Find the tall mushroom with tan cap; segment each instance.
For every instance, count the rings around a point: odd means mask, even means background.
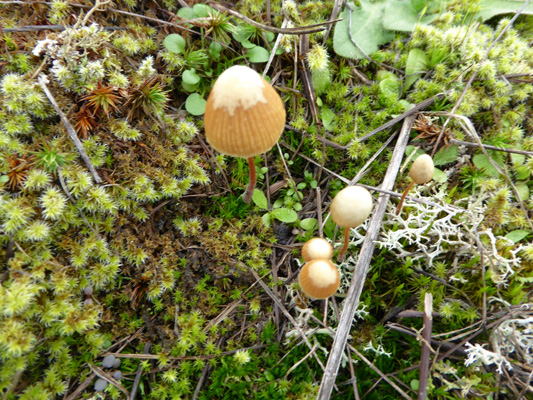
[[[410,169],[409,174],[412,180],[411,182],[407,187],[402,196],[398,205],[396,215],[399,215],[402,208],[403,203],[408,193],[412,188],[416,184],[425,184],[429,182],[433,179],[434,172],[435,170],[433,161],[431,157],[427,154],[423,154],[418,157],[413,163]]]
[[[213,148],[223,154],[248,159],[250,174],[250,180],[243,197],[244,203],[250,203],[256,183],[256,177],[254,157],[271,149],[278,140],[284,128],[286,116],[285,108],[280,97],[273,87],[254,70],[245,66],[233,66],[222,73],[215,82],[207,101],[204,119],[204,125],[207,140]]]
[[[344,245],[339,254],[338,260],[342,260],[347,249],[349,240],[349,234],[350,228],[355,228],[364,222],[370,214],[372,209],[373,203],[371,194],[364,188],[360,186],[348,186],[338,193],[333,200],[330,206],[331,216],[334,222],[338,225],[345,228],[344,235]]]

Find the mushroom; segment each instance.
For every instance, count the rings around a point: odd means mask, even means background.
[[[282,101],[275,89],[254,70],[245,66],[233,66],[222,73],[215,82],[207,101],[204,119],[206,138],[210,145],[219,152],[226,155],[248,159],[250,178],[248,186],[243,196],[244,203],[250,203],[256,183],[256,177],[254,157],[271,149],[278,140],[285,126],[286,112]]]
[[[302,256],[305,262],[315,259],[331,259],[333,253],[333,249],[329,242],[322,238],[317,237],[311,239],[305,243],[302,249]]]
[[[325,299],[333,295],[337,290],[340,284],[340,275],[338,269],[330,260],[322,259],[315,259],[306,263],[302,268],[298,277],[300,285],[306,295],[314,299]]]
[[[331,216],[334,222],[338,225],[345,228],[344,235],[344,245],[339,254],[338,261],[342,260],[347,249],[349,240],[349,230],[358,226],[366,220],[371,213],[373,203],[371,194],[364,188],[360,186],[348,186],[338,193],[333,200],[330,206]]]
[[[414,185],[415,184],[423,184],[427,183],[432,180],[434,173],[434,164],[432,159],[428,154],[423,154],[418,157],[413,163],[410,169],[409,174],[412,180],[407,187],[402,196],[398,205],[396,215],[399,215],[405,198]]]

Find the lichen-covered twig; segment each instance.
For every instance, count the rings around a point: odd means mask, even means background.
[[[381,228],[382,220],[386,210],[390,195],[380,194],[374,212],[369,222],[368,229],[358,259],[344,304],[343,311],[339,322],[329,358],[323,376],[318,396],[318,400],[326,400],[330,398],[336,376],[347,341],[353,319],[366,278],[375,245],[375,241]],[[414,117],[410,116],[404,122],[388,168],[382,184],[383,189],[390,190],[394,185],[409,138],[410,130]]]
[[[47,86],[47,79],[44,75],[40,75],[38,79],[38,83],[42,88],[55,110],[59,115],[62,122],[66,129],[69,136],[74,143],[82,159],[85,163],[90,172],[97,183],[101,183],[102,181],[94,166],[90,160],[83,146],[83,145],[78,137],[74,128],[60,108],[56,100],[52,94]]]

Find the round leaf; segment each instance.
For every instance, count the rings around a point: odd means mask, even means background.
[[[292,223],[296,221],[298,217],[296,212],[287,208],[280,208],[272,211],[272,216],[282,222],[287,223]]]
[[[514,230],[505,235],[506,238],[510,240],[514,243],[516,243],[520,241],[526,237],[529,233],[528,231],[522,230]]]
[[[186,44],[185,39],[181,36],[177,34],[170,34],[164,39],[163,44],[165,48],[169,51],[173,53],[180,54],[184,52]]]
[[[313,218],[307,218],[300,221],[300,227],[305,230],[308,231],[314,231],[318,225],[318,223],[317,219]]]
[[[194,69],[190,69],[183,72],[182,77],[183,81],[187,84],[191,85],[195,85],[199,82],[201,78],[197,75]]]
[[[264,48],[260,46],[255,46],[255,47],[249,50],[248,51],[246,55],[252,63],[260,63],[267,62],[269,58],[269,52]]]
[[[252,199],[255,204],[260,208],[264,210],[268,210],[268,204],[267,199],[263,192],[259,189],[255,189],[253,193]]]
[[[198,93],[194,93],[190,95],[189,95],[186,101],[185,106],[186,110],[191,114],[196,116],[203,115],[205,111],[206,103],[206,102]]]
[[[194,17],[194,12],[192,8],[190,7],[184,7],[179,9],[177,15],[182,18],[185,19],[193,19]]]

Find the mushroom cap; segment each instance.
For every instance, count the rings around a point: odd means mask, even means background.
[[[275,89],[254,70],[245,66],[233,66],[222,73],[215,82],[207,101],[204,117],[204,125],[207,140],[213,148],[223,154],[238,157],[247,158],[264,153],[271,149],[278,140],[284,129],[286,117],[285,109],[282,101]]]
[[[311,239],[305,243],[302,249],[302,256],[305,262],[315,259],[330,259],[333,255],[333,249],[330,243],[325,240],[326,239],[316,237]]]
[[[308,262],[302,267],[298,277],[300,285],[306,295],[314,299],[325,299],[333,295],[337,290],[340,284],[340,275],[337,267],[330,260],[320,259],[316,259]]]
[[[336,224],[342,227],[353,228],[361,224],[367,219],[371,212],[373,203],[371,194],[364,188],[360,186],[348,186],[339,192],[335,197],[330,205],[331,217]]]
[[[409,174],[412,180],[417,184],[424,184],[432,180],[434,173],[434,164],[432,159],[428,154],[423,154],[418,157],[413,163],[410,169]]]

